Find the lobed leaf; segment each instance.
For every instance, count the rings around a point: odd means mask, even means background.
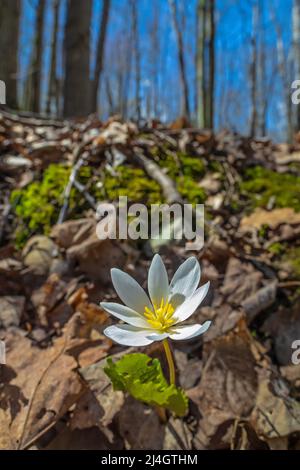
[[[136,399],[153,406],[160,406],[168,409],[173,412],[178,416],[182,416],[186,413],[188,405],[188,399],[183,390],[173,385],[169,385],[164,376],[162,370],[161,365],[158,359],[153,359],[146,355],[141,353],[134,353],[126,355],[114,363],[111,357],[107,359],[107,366],[103,369],[111,380],[114,390],[126,391]]]

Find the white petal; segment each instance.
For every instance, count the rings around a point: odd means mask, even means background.
[[[210,327],[211,321],[206,321],[203,325],[199,324],[189,325],[183,325],[172,328],[172,333],[170,330],[169,334],[169,337],[174,340],[187,340],[202,334],[206,332],[209,327]]]
[[[149,270],[148,277],[148,289],[149,293],[152,303],[157,305],[160,304],[161,300],[167,301],[169,294],[169,285],[167,272],[163,262],[160,256],[156,254],[153,259]]]
[[[114,267],[111,271],[112,282],[117,293],[120,298],[126,306],[139,313],[143,313],[146,306],[151,309],[152,307],[149,299],[147,295],[140,285],[138,284],[136,280],[126,273]]]
[[[176,310],[173,317],[177,319],[176,323],[182,322],[191,316],[195,311],[203,300],[207,293],[209,288],[210,283],[208,282],[202,286],[198,289],[195,292],[192,296],[184,301]]]
[[[138,347],[141,346],[145,346],[151,344],[154,340],[148,336],[156,332],[153,330],[141,329],[133,326],[127,325],[113,325],[108,327],[104,330],[104,334],[111,339],[117,343],[127,346],[134,346]]]
[[[168,333],[164,333],[152,332],[151,334],[147,335],[147,338],[151,339],[153,341],[161,341],[166,338],[170,336],[169,335]]]
[[[200,280],[201,272],[200,266],[198,260],[194,257],[190,257],[178,268],[173,277],[170,284],[170,297],[173,297],[173,304],[179,305],[187,298],[193,295],[198,285]]]
[[[147,328],[149,325],[143,316],[126,306],[116,303],[111,303],[101,302],[100,304],[102,308],[115,317],[131,325],[142,328]]]

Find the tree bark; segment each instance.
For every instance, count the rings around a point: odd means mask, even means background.
[[[177,40],[178,56],[181,83],[182,87],[183,98],[182,103],[182,115],[189,119],[190,115],[189,97],[188,86],[185,63],[183,39],[178,20],[177,15],[177,9],[176,5],[175,0],[169,0],[169,3],[171,11],[174,28]]]
[[[103,66],[103,61],[105,53],[106,32],[109,18],[110,6],[110,0],[103,0],[103,7],[101,21],[100,29],[97,47],[97,54],[96,61],[95,76],[92,85],[92,111],[97,112],[97,101],[99,90],[99,86],[101,86],[101,82],[100,80],[102,72]]]
[[[88,115],[91,109],[90,92],[90,23],[92,7],[92,0],[68,0],[67,7],[67,17],[65,29],[65,41],[64,45],[65,63],[64,98],[64,102],[63,113],[65,117],[82,117]]]
[[[208,62],[209,60],[208,69],[208,84],[206,110],[206,126],[213,130],[214,124],[214,91],[215,69],[215,48],[214,44],[215,40],[215,19],[214,15],[215,9],[215,0],[208,0],[208,17],[207,22],[208,26],[208,30],[207,34],[208,38]]]
[[[17,92],[18,58],[19,29],[20,13],[20,0],[1,0],[0,5],[0,80],[4,81],[6,86],[6,104],[13,109],[17,109],[18,105]]]
[[[257,112],[257,42],[256,38],[258,27],[258,6],[257,1],[253,4],[252,21],[252,32],[251,41],[252,55],[250,67],[251,101],[251,106],[250,129],[250,136],[253,137],[255,136],[257,128],[257,121],[258,117]]]
[[[293,80],[300,80],[300,0],[293,0],[292,17],[292,45],[294,68],[294,76]],[[295,115],[295,122],[294,131],[300,131],[300,106],[297,104]]]
[[[137,0],[131,0],[131,6],[132,24],[133,44],[135,60],[135,71],[136,91],[136,95],[135,99],[136,103],[136,116],[138,122],[141,118],[141,96],[140,92],[141,84],[141,72],[140,67],[141,63],[140,52],[139,36],[138,29],[138,21]]]
[[[32,62],[32,103],[31,110],[36,113],[40,112],[41,89],[42,69],[43,45],[44,19],[46,0],[39,0],[37,9],[35,29],[35,35],[33,51]]]
[[[199,0],[197,14],[198,18],[197,59],[197,104],[198,124],[200,127],[213,128],[214,124],[214,96],[215,74],[215,4],[214,0]]]
[[[197,93],[196,105],[197,121],[200,128],[205,127],[204,110],[205,106],[204,99],[205,101],[204,84],[204,62],[205,40],[205,0],[199,0],[197,7],[197,43],[196,62],[197,88],[196,95]]]
[[[48,93],[46,106],[46,110],[47,114],[51,114],[51,107],[53,102],[55,103],[55,107],[56,115],[59,114],[57,98],[58,88],[58,81],[56,73],[57,61],[57,44],[58,28],[59,12],[60,0],[53,0],[53,25],[51,41],[51,51],[50,68],[50,72],[48,88]]]

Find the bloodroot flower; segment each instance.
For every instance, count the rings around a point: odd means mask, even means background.
[[[125,305],[102,302],[101,305],[106,311],[127,324],[122,324],[110,326],[103,331],[105,335],[120,344],[127,346],[146,346],[155,341],[161,341],[170,338],[174,340],[186,340],[202,334],[209,328],[211,322],[207,320],[204,324],[180,325],[194,313],[206,295],[209,288],[209,282],[197,289],[200,279],[201,270],[196,257],[189,257],[178,269],[169,283],[166,269],[160,256],[156,254],[153,259],[148,274],[148,288],[150,299],[140,285],[128,274],[116,268],[111,269],[112,282],[118,295]]]
[[[201,272],[199,263],[195,257],[188,258],[178,269],[169,283],[166,269],[160,256],[156,254],[153,259],[148,274],[148,289],[150,298],[136,281],[126,273],[114,267],[111,271],[112,281],[118,295],[125,305],[102,302],[101,306],[109,313],[126,323],[107,327],[104,331],[105,335],[120,344],[127,346],[146,346],[155,341],[163,341],[164,347],[170,370],[170,383],[175,384],[175,368],[167,337],[173,340],[185,340],[193,338],[206,332],[212,322],[207,321],[203,324],[179,325],[192,315],[201,303],[209,290],[209,282],[198,288]]]

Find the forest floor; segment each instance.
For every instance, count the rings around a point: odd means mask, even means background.
[[[292,363],[293,342],[300,339],[300,145],[275,144],[266,139],[251,139],[227,132],[217,134],[192,128],[183,129],[179,120],[167,129],[155,121],[139,129],[133,122],[123,122],[114,117],[103,124],[93,117],[79,122],[62,122],[17,115],[0,110],[0,338],[6,345],[6,365],[0,365],[0,449],[300,449],[300,364]],[[193,254],[200,260],[202,273],[201,284],[209,280],[212,286],[204,303],[194,315],[195,322],[213,321],[207,334],[193,340],[173,343],[178,385],[185,389],[189,398],[189,411],[183,419],[171,416],[163,423],[157,411],[119,392],[114,392],[103,370],[107,356],[128,352],[126,348],[114,344],[103,335],[103,329],[114,321],[98,305],[103,299],[118,301],[110,280],[110,268],[116,266],[130,273],[146,288],[147,271],[154,251],[160,250],[170,276],[184,259]],[[116,202],[119,196],[127,196],[129,202],[157,203],[164,202],[204,203],[206,212],[205,245],[199,253],[187,251],[183,242],[158,243],[154,240],[99,240],[95,234],[97,201]],[[161,344],[155,343],[142,350],[151,356],[160,358],[166,375],[167,369]]]

